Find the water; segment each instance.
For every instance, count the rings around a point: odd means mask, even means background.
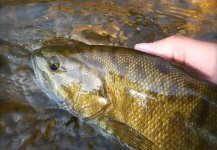
[[[157,0],[153,1],[143,0],[87,0],[82,2],[74,0],[58,0],[54,1],[44,0],[12,1],[0,0],[0,100],[0,149],[105,149],[128,149],[120,145],[118,141],[114,139],[110,140],[100,135],[93,129],[66,111],[61,109],[41,91],[33,81],[30,75],[27,65],[31,52],[42,46],[46,40],[46,45],[56,44],[50,40],[63,41],[58,38],[65,39],[73,39],[84,42],[88,44],[99,44],[132,47],[137,43],[142,42],[149,42],[161,39],[175,34],[179,34],[207,41],[217,42],[217,1],[215,0],[185,0],[176,0],[172,1],[164,0]]]

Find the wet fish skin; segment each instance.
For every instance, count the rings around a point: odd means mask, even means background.
[[[78,116],[87,120],[95,120],[97,124],[104,128],[108,132],[118,137],[129,146],[135,149],[217,149],[217,87],[204,79],[189,69],[174,62],[168,61],[156,56],[125,48],[116,47],[87,45],[77,46],[52,46],[36,50],[32,55],[32,62],[34,71],[39,81],[41,88],[53,99],[64,105],[69,106]],[[59,61],[60,66],[58,70],[52,71],[49,66],[50,59],[56,56]]]

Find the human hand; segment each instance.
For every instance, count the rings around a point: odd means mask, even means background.
[[[189,67],[192,68],[198,72],[202,75],[208,80],[214,83],[215,84],[217,84],[217,44],[196,40],[181,36],[176,36],[176,35],[151,43],[142,43],[136,44],[134,48],[141,51],[159,56],[164,58],[168,60],[172,60]]]

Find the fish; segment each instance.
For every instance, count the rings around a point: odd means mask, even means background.
[[[49,45],[36,50],[32,53],[30,62],[34,73],[34,77],[41,90],[47,94],[52,99],[58,103],[60,107],[69,110],[73,114],[85,121],[100,127],[102,131],[119,139],[121,143],[132,149],[141,150],[151,150],[160,149],[167,150],[178,149],[182,150],[186,149],[190,150],[203,149],[217,149],[217,86],[213,84],[199,75],[194,71],[173,61],[166,60],[156,56],[128,48],[100,45],[87,45],[78,42],[74,45]]]

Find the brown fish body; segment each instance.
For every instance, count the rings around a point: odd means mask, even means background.
[[[86,119],[95,121],[108,132],[116,136],[129,146],[135,149],[217,149],[217,88],[188,69],[173,62],[167,61],[161,58],[129,49],[123,48],[103,46],[81,46],[72,48],[68,46],[57,46],[53,47],[48,47],[44,49],[38,50],[32,55],[32,60],[35,72],[40,79],[46,77],[47,81],[43,80],[44,87],[57,95],[57,97],[67,103],[77,114]],[[56,70],[49,69],[50,62],[54,56],[60,60],[60,69]],[[47,66],[43,68],[37,68],[43,64]]]

